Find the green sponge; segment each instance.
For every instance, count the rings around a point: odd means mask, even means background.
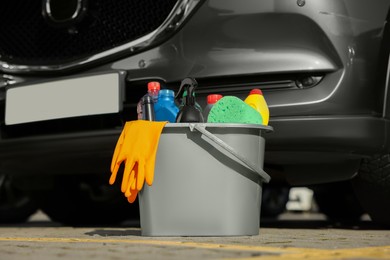
[[[249,105],[240,99],[234,96],[225,96],[216,103],[211,109],[207,118],[207,122],[212,123],[233,123],[256,124],[262,124],[263,120],[261,114]]]

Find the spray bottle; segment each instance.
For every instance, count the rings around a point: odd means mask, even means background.
[[[185,89],[187,91],[187,95],[185,97],[183,101],[183,106],[181,106],[180,110],[176,118],[176,122],[204,122],[203,116],[201,111],[196,105],[196,101],[194,93],[197,86],[197,83],[195,79],[191,78],[185,78],[182,82],[178,92],[175,98],[177,99],[177,98],[181,96]]]

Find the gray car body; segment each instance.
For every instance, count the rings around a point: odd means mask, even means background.
[[[389,151],[388,133],[390,112],[388,86],[388,31],[385,27],[390,4],[387,0],[366,1],[362,0],[309,0],[305,1],[285,0],[208,0],[200,3],[189,16],[169,38],[138,52],[123,51],[119,58],[103,60],[79,65],[73,68],[55,69],[45,74],[32,70],[14,71],[3,66],[5,78],[11,78],[15,82],[0,89],[0,98],[5,99],[5,90],[35,83],[116,71],[124,75],[127,96],[134,92],[133,99],[138,100],[143,90],[137,89],[137,82],[157,79],[177,88],[180,81],[186,77],[195,77],[199,82],[199,101],[203,106],[205,94],[216,92],[244,98],[252,87],[258,87],[262,89],[270,109],[270,124],[275,131],[266,135],[265,167],[274,179],[286,179],[292,184],[303,185],[349,179],[356,173],[361,159]],[[0,138],[0,171],[9,174],[74,174],[108,172],[111,155],[121,128],[117,127],[86,132],[75,132],[15,138]],[[320,81],[307,87],[300,86],[297,82],[304,77],[317,77]],[[135,102],[129,102],[130,108],[135,109]]]

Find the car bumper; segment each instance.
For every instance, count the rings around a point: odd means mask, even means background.
[[[357,160],[376,153],[382,153],[389,150],[386,138],[386,132],[390,125],[390,121],[380,118],[358,116],[348,117],[338,116],[340,117],[315,117],[279,118],[271,119],[270,125],[274,128],[274,132],[266,134],[266,146],[265,165],[288,165],[311,164],[349,160]],[[15,174],[68,174],[105,173],[109,174],[110,170],[111,157],[121,130],[118,128],[110,130],[91,131],[81,133],[63,134],[35,137],[27,137],[5,140],[1,141],[0,150],[0,171]]]

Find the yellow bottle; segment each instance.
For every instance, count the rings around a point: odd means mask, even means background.
[[[268,125],[269,119],[269,109],[261,90],[259,89],[251,89],[250,93],[246,99],[243,101],[252,107],[260,113],[263,119],[263,123],[264,125]]]

